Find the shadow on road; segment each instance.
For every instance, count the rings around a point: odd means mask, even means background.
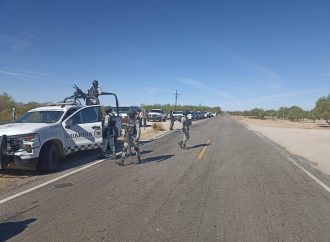
[[[40,171],[21,170],[16,170],[12,169],[13,170],[0,170],[0,178],[7,178],[18,177],[22,178],[22,179],[26,177],[37,176],[39,176],[45,174]]]
[[[11,238],[23,232],[28,226],[30,224],[36,221],[38,219],[34,218],[30,218],[32,219],[27,219],[23,221],[15,222],[10,222],[0,223],[0,242],[9,240]]]
[[[140,164],[143,164],[153,162],[159,162],[169,159],[175,155],[162,155],[160,156],[149,157],[144,159],[143,160],[143,156],[141,161]]]
[[[140,153],[141,155],[146,154],[153,152],[153,150],[142,150]]]
[[[190,149],[198,148],[201,147],[208,146],[211,144],[205,143],[201,144],[200,144],[188,147]]]

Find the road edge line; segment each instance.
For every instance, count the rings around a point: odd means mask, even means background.
[[[107,159],[101,159],[103,160],[99,160],[92,163],[84,166],[76,170],[74,170],[68,173],[43,183],[36,186],[28,189],[24,191],[20,192],[8,197],[1,200],[0,199],[0,204],[3,204],[18,197],[28,193],[36,190],[52,183],[64,178],[81,171],[97,164],[104,162]]]
[[[279,152],[295,165],[297,167],[313,180],[318,184],[324,189],[328,192],[330,193],[330,187],[323,182],[306,169],[300,165],[293,159],[286,154],[285,154],[277,147],[274,148]],[[275,142],[258,131],[256,130],[250,129],[247,127],[245,127],[249,130],[253,132],[263,139],[266,139],[277,145],[280,145]],[[236,120],[235,121],[243,126],[242,123]]]
[[[52,183],[62,179],[79,172],[83,170],[93,166],[97,164],[101,163],[107,160],[108,159],[101,159],[103,160],[94,161],[93,163],[89,164],[77,169],[48,181],[26,190],[15,194],[1,200],[0,201],[0,205],[12,200],[23,195],[31,192],[48,185]],[[175,132],[175,130],[171,131],[170,131],[163,134],[147,140],[143,141],[141,139],[141,142],[148,142],[156,140],[169,134],[173,132]],[[123,152],[119,152],[115,154],[117,155],[121,155],[122,153]]]

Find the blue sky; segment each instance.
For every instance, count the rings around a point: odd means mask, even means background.
[[[98,80],[102,90],[117,93],[121,105],[132,105],[160,103],[174,103],[175,89],[179,91],[178,104],[185,104],[219,106],[224,110],[243,110],[258,107],[267,109],[298,105],[305,109],[312,109],[317,99],[330,93],[330,1],[325,0],[305,1],[260,0],[256,1],[234,0],[223,1],[163,0],[137,1],[129,0],[105,1],[91,0],[85,1],[1,0],[0,8],[0,93],[6,92],[16,100],[21,102],[34,101],[42,102],[59,101],[73,93],[72,84],[77,84],[82,90],[87,90],[94,79]]]

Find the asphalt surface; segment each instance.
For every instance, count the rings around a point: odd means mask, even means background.
[[[191,130],[191,138],[188,143],[190,150],[181,150],[177,144],[181,136],[179,132],[175,132],[142,146],[142,164],[121,166],[116,165],[113,160],[105,161],[0,205],[0,241],[8,240],[13,241],[330,241],[330,193],[323,188],[287,159],[288,154],[275,144],[261,137],[227,116],[223,116],[210,119],[194,125]]]

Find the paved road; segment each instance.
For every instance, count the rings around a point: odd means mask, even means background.
[[[330,194],[287,159],[286,153],[272,143],[262,138],[227,116],[221,116],[196,124],[191,131],[190,150],[180,150],[177,144],[180,134],[175,132],[144,145],[144,164],[119,167],[111,160],[103,162],[8,202],[0,205],[0,240],[21,241],[330,241]]]

